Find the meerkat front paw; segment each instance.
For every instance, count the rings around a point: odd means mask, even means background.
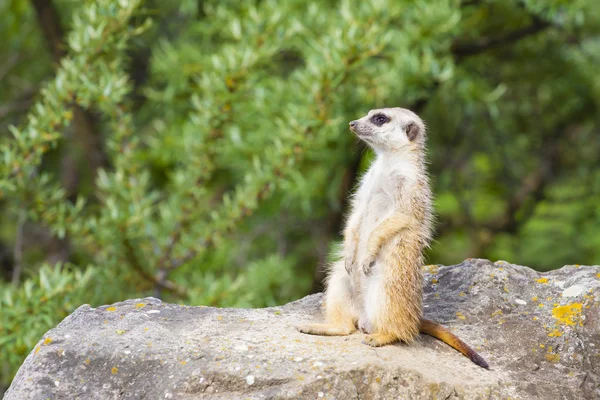
[[[358,244],[356,236],[352,231],[345,232],[345,238],[343,248],[343,254],[345,265],[345,269],[350,276],[356,268],[357,252],[357,248]]]
[[[355,268],[355,264],[356,264],[354,260],[347,257],[346,256],[344,260],[345,262],[345,268],[348,275],[351,275]]]
[[[346,272],[351,276],[353,272],[356,268],[356,252],[354,249],[350,248],[344,254],[344,259]]]
[[[375,265],[376,261],[374,257],[369,257],[361,263],[361,267],[364,274],[367,276],[371,274],[373,266]]]

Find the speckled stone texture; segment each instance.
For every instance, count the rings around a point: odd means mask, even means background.
[[[167,304],[152,298],[131,300],[97,308],[82,306],[43,337],[24,363],[5,396],[5,400],[47,399],[436,399],[600,399],[600,316],[596,297],[600,286],[600,267],[570,266],[545,274],[504,262],[471,259],[455,266],[426,266],[425,310],[426,317],[445,324],[479,352],[490,363],[491,371],[479,368],[448,346],[428,337],[413,345],[394,345],[375,349],[362,344],[362,333],[344,337],[323,337],[300,334],[294,327],[302,323],[321,320],[322,295],[313,295],[281,307],[262,309],[224,309]]]

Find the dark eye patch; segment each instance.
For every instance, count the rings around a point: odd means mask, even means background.
[[[390,121],[390,120],[386,115],[380,113],[373,115],[370,120],[372,121],[371,122],[377,126],[381,126],[386,123]]]

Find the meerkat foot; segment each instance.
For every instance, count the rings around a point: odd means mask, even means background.
[[[396,338],[390,335],[384,334],[371,334],[366,336],[362,343],[368,345],[372,347],[379,347],[393,343],[396,341]]]
[[[356,328],[345,327],[331,324],[313,324],[309,325],[304,325],[296,328],[301,332],[306,334],[328,336],[344,336],[349,335],[354,332]]]

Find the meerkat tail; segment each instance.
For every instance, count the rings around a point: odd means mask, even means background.
[[[442,341],[458,351],[467,357],[474,363],[486,369],[490,369],[488,363],[478,354],[460,339],[449,330],[441,325],[432,321],[425,319],[421,319],[420,332],[426,334]]]

